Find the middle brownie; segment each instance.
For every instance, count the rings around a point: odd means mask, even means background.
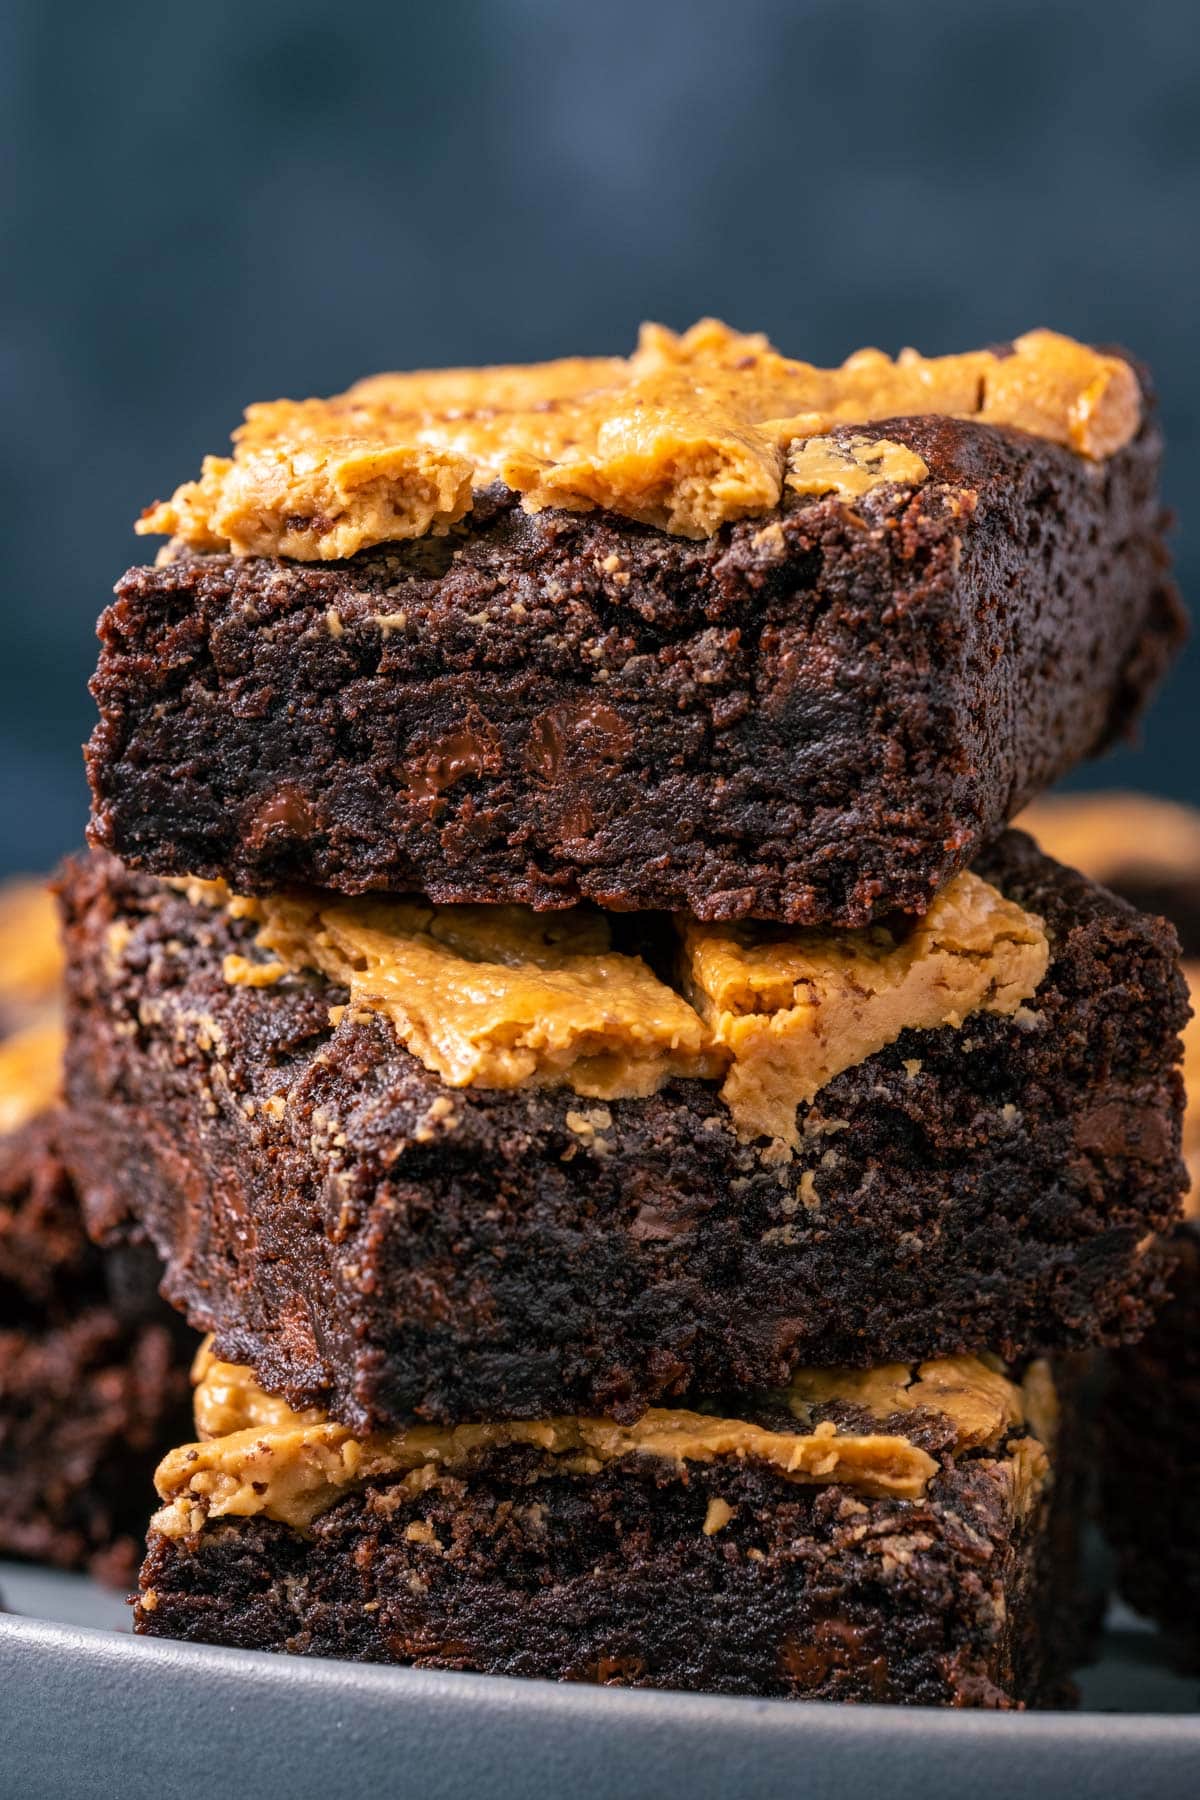
[[[148,1235],[167,1263],[166,1293],[235,1360],[295,1406],[319,1404],[356,1431],[413,1420],[507,1419],[597,1409],[627,1420],[663,1397],[781,1384],[798,1364],[905,1362],[986,1347],[1007,1357],[1136,1336],[1161,1278],[1142,1241],[1176,1217],[1180,1192],[1178,1034],[1188,1010],[1172,929],[1042,856],[1028,837],[1012,832],[975,864],[973,906],[937,908],[920,927],[824,939],[633,916],[540,922],[543,933],[571,932],[577,955],[548,949],[524,992],[519,933],[479,963],[471,939],[513,915],[452,908],[436,920],[416,903],[237,902],[215,886],[161,884],[100,855],[71,864],[63,880],[70,968],[69,1159],[96,1236]],[[446,944],[458,959],[454,1030],[440,1013]],[[383,939],[407,918],[403,979],[390,975]]]

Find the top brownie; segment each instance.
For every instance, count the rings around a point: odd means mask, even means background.
[[[222,876],[247,893],[306,883],[347,892],[420,890],[436,901],[684,909],[704,920],[752,916],[848,927],[927,906],[938,889],[1033,795],[1130,725],[1181,636],[1181,611],[1167,572],[1156,486],[1161,444],[1148,397],[1129,363],[1039,331],[1005,349],[931,360],[863,351],[837,370],[819,371],[708,321],[681,337],[648,327],[633,358],[373,379],[337,399],[252,407],[232,459],[216,459],[141,525],[173,536],[158,565],[127,573],[101,623],[102,654],[93,687],[102,717],[89,747],[94,843],[153,873]]]

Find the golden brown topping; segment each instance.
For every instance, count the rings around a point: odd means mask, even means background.
[[[58,1097],[63,1040],[59,995],[62,961],[55,904],[44,884],[20,879],[0,887],[0,1029],[7,1033],[0,1042],[0,1135],[14,1130],[53,1104]]]
[[[451,1087],[563,1084],[590,1097],[642,1096],[654,1092],[672,1074],[717,1074],[721,1063],[708,1050],[704,1027],[690,1005],[657,978],[642,958],[612,952],[608,919],[598,910],[582,908],[559,914],[538,914],[527,908],[471,905],[440,907],[396,900],[359,899],[331,902],[271,898],[262,902],[258,944],[291,969],[314,968],[350,990],[351,1005],[384,1012],[404,1045]]]
[[[471,505],[471,465],[461,457],[413,445],[383,445],[373,439],[327,437],[308,448],[298,437],[296,447],[241,448],[234,459],[206,457],[200,480],[180,487],[170,503],[150,509],[136,525],[139,532],[169,531],[173,539],[205,552],[233,548],[237,553],[285,556],[304,561],[331,560],[351,555],[365,545],[418,536],[461,519]]]
[[[765,1134],[796,1147],[796,1111],[836,1075],[895,1041],[903,1030],[956,1026],[976,1010],[1011,1014],[1036,991],[1049,963],[1049,945],[1040,922],[969,871],[954,878],[938,895],[923,918],[900,940],[884,926],[827,935],[814,931],[777,932],[747,923],[716,925],[681,919],[688,991],[709,1026],[714,1042],[733,1058],[721,1092],[741,1134]]]
[[[802,1430],[793,1433],[679,1409],[654,1408],[628,1427],[601,1418],[573,1417],[387,1431],[360,1438],[312,1410],[298,1415],[260,1389],[249,1369],[216,1362],[206,1348],[197,1360],[197,1422],[203,1440],[169,1453],[155,1476],[163,1505],[154,1526],[168,1536],[197,1531],[208,1517],[266,1515],[303,1530],[345,1492],[375,1478],[409,1477],[418,1486],[432,1471],[466,1473],[486,1452],[518,1443],[541,1452],[546,1473],[591,1474],[618,1458],[646,1455],[678,1470],[688,1463],[751,1459],[768,1464],[786,1479],[809,1485],[842,1484],[868,1497],[920,1498],[938,1466],[929,1454],[902,1434],[841,1431],[828,1417],[814,1424],[809,1415],[818,1406],[837,1399],[868,1406],[882,1417],[922,1407],[954,1421],[956,1448],[991,1450],[1011,1456],[1030,1447],[1024,1439],[1005,1449],[1006,1434],[1027,1421],[1022,1391],[991,1367],[970,1357],[874,1372],[808,1371],[796,1377],[789,1396]],[[712,1536],[735,1516],[724,1504],[707,1512],[703,1530]],[[1025,1456],[1026,1474],[1046,1470],[1044,1452],[1039,1460]]]
[[[859,425],[914,414],[950,414],[1035,432],[1091,458],[1107,457],[1131,439],[1140,422],[1140,391],[1130,366],[1049,331],[1029,332],[1003,357],[987,350],[929,360],[906,350],[895,361],[875,350],[860,351],[837,369],[825,370],[780,356],[761,335],[741,335],[712,319],[681,335],[646,325],[630,358],[578,358],[538,365],[377,376],[332,399],[253,405],[236,437],[234,458],[206,458],[201,478],[145,512],[137,529],[172,536],[196,548],[322,560],[347,556],[367,546],[445,529],[468,512],[473,491],[497,479],[521,494],[527,509],[601,507],[686,537],[707,537],[728,520],[763,515],[779,504],[794,448],[842,423]],[[917,479],[880,472],[879,479]]]

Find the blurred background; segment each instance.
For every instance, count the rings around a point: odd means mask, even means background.
[[[834,363],[862,344],[958,351],[1046,324],[1095,342],[1123,342],[1154,366],[1168,433],[1167,497],[1181,514],[1175,545],[1184,595],[1200,592],[1200,373],[1194,299],[1200,291],[1200,26],[1192,1],[956,4],[829,0],[447,0],[430,5],[212,0],[194,9],[141,0],[58,7],[8,0],[0,64],[10,183],[3,338],[6,521],[0,853],[7,869],[44,867],[81,837],[86,811],[79,747],[90,730],[94,622],[122,568],[154,553],[130,532],[134,515],[220,450],[249,399],[334,391],[374,369],[628,350],[643,316],[682,326],[711,311],[805,359]],[[1075,786],[1127,782],[1200,801],[1195,752],[1200,650],[1179,665],[1136,748],[1076,776]]]

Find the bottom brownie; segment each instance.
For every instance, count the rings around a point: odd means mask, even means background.
[[[1074,1540],[1079,1484],[1071,1401],[1059,1405],[1046,1364],[1033,1364],[1020,1387],[987,1362],[966,1358],[864,1371],[801,1372],[788,1391],[741,1402],[737,1418],[653,1408],[634,1426],[578,1418],[377,1434],[359,1441],[316,1411],[296,1415],[256,1387],[248,1371],[211,1363],[197,1394],[198,1425],[218,1435],[168,1456],[157,1477],[165,1505],[153,1522],[136,1618],[139,1632],[251,1648],[523,1676],[802,1699],[1002,1707],[1063,1702],[1081,1628]]]
[[[0,892],[0,1265],[0,1555],[25,1557],[69,1568],[85,1566],[119,1586],[131,1584],[140,1557],[153,1467],[167,1445],[188,1429],[187,1364],[195,1341],[157,1295],[160,1266],[149,1247],[131,1245],[101,1253],[86,1238],[77,1197],[59,1155],[58,1071],[62,1029],[57,1013],[58,954],[55,912],[47,894],[33,884],[16,884]]]

